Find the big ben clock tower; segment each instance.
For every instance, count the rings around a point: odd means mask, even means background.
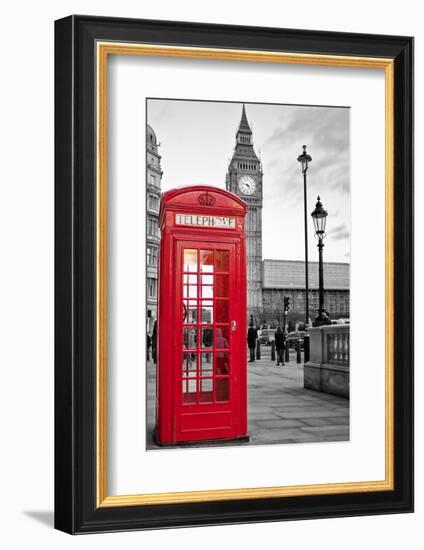
[[[236,135],[236,142],[234,152],[228,167],[226,178],[226,189],[243,199],[247,205],[248,209],[245,223],[246,237],[247,267],[247,281],[248,293],[247,297],[248,319],[252,315],[256,319],[262,311],[262,213],[263,201],[262,168],[261,163],[254,150],[252,139],[252,132],[247,119],[245,105],[243,105],[241,120]]]

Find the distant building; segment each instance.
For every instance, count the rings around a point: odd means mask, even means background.
[[[157,317],[157,299],[158,277],[158,263],[160,236],[158,221],[161,191],[161,179],[163,173],[161,169],[161,157],[158,152],[158,145],[156,135],[151,126],[147,124],[146,133],[146,206],[147,211],[146,244],[147,285],[146,286],[147,308],[147,332],[152,333],[154,322]]]
[[[277,260],[264,259],[263,264],[263,308],[262,323],[278,320],[282,313],[285,295],[289,297],[291,309],[287,319],[296,322],[305,320],[305,270],[303,261]],[[349,300],[350,272],[350,263],[324,262],[324,302],[331,319],[348,318],[350,313]],[[318,262],[309,262],[309,314],[312,321],[317,314],[318,306]]]

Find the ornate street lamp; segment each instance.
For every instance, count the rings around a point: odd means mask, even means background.
[[[314,321],[314,326],[326,325],[331,323],[324,306],[324,285],[323,262],[323,246],[324,248],[323,240],[326,235],[325,230],[328,213],[323,207],[318,195],[316,205],[314,210],[311,214],[313,221],[316,235],[318,239],[319,261],[319,303],[318,314]]]
[[[303,150],[302,154],[298,156],[297,160],[301,163],[301,168],[303,176],[304,190],[304,226],[305,248],[305,330],[309,323],[309,292],[308,269],[308,241],[307,218],[307,178],[306,174],[309,164],[312,160],[311,156],[307,154],[306,149],[306,145],[303,145]]]

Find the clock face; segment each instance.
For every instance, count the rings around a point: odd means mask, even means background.
[[[246,195],[253,195],[256,189],[256,183],[255,179],[251,176],[246,175],[241,177],[240,178],[238,182],[239,188],[242,193]]]

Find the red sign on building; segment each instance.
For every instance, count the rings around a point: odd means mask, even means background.
[[[243,201],[232,193],[208,186],[196,186],[165,192],[162,198],[160,215],[161,239],[159,272],[158,337],[156,436],[158,444],[171,444],[218,439],[247,438],[246,300],[246,259],[244,222],[246,207]]]

